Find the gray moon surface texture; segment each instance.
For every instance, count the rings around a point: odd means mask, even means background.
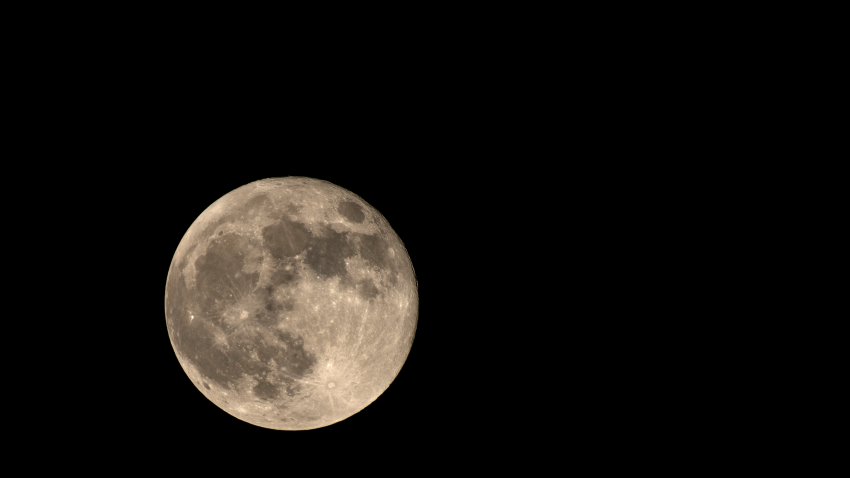
[[[348,418],[376,400],[397,376],[410,351],[417,323],[418,293],[413,267],[404,245],[384,217],[360,197],[331,183],[301,176],[260,180],[231,191],[208,207],[194,222],[179,243],[168,272],[165,300],[167,330],[179,363],[200,392],[224,411],[243,421],[266,428],[282,430],[302,430],[323,427]]]

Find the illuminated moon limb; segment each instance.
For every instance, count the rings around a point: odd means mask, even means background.
[[[407,358],[415,332],[418,306],[417,286],[412,265],[403,244],[383,216],[357,195],[328,182],[306,178],[292,177],[257,181],[230,192],[206,209],[186,232],[172,260],[166,287],[166,319],[170,338],[179,362],[201,393],[232,416],[259,426],[283,430],[321,428],[349,417],[372,403],[392,382]]]

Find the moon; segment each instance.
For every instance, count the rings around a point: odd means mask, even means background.
[[[167,331],[180,365],[200,392],[221,409],[241,420],[262,427],[280,430],[305,430],[327,426],[350,417],[377,399],[397,376],[410,351],[416,327],[418,311],[418,291],[413,268],[405,246],[381,214],[354,193],[325,181],[298,176],[254,181],[223,196],[201,213],[182,238],[172,259],[166,283],[165,304]]]

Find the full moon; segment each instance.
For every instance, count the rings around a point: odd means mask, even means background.
[[[296,176],[255,181],[226,194],[201,213],[182,238],[173,257],[167,277],[165,303],[167,331],[180,365],[200,392],[220,408],[238,419],[262,427],[281,430],[304,430],[327,426],[352,416],[377,399],[397,376],[410,351],[417,323],[418,295],[413,267],[403,243],[379,212],[352,192],[324,181]]]

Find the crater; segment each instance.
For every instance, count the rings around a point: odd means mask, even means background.
[[[365,215],[360,205],[352,201],[343,201],[338,205],[337,210],[342,216],[351,222],[356,223],[362,223],[365,218]]]

